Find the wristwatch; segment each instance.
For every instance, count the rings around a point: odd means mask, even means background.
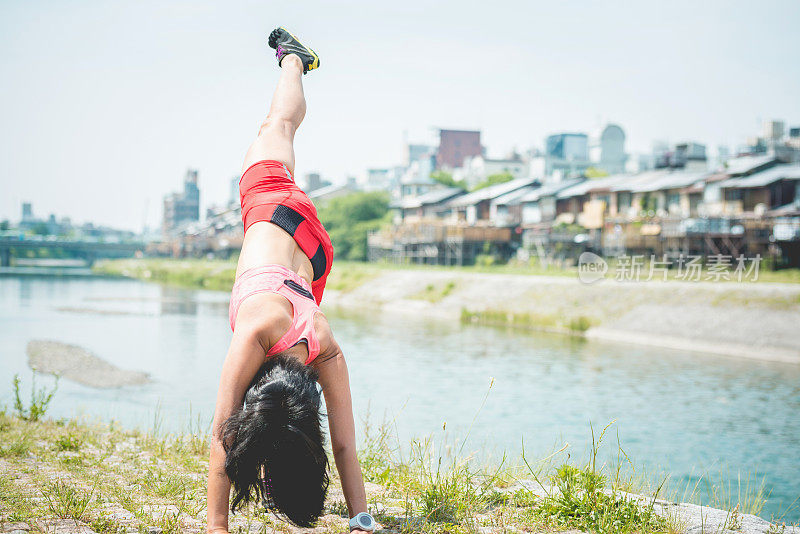
[[[357,529],[363,530],[365,531],[374,532],[375,528],[375,520],[370,514],[365,512],[362,512],[357,514],[357,515],[350,519],[349,524],[350,531]]]

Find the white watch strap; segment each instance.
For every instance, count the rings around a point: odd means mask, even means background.
[[[349,527],[351,531],[356,528],[360,529],[374,532],[375,527],[375,523],[374,519],[370,514],[365,512],[361,512],[349,520]],[[369,526],[364,527],[362,523],[369,523]],[[358,521],[363,518],[364,519],[368,519],[368,521]]]

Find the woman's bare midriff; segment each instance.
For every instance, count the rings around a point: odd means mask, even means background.
[[[294,238],[281,228],[269,222],[261,221],[253,224],[247,229],[244,239],[237,267],[237,278],[241,272],[248,269],[269,264],[275,264],[283,266],[295,272],[310,284],[313,278],[313,270],[310,260],[298,245]]]

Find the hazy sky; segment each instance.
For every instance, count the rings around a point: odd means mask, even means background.
[[[21,200],[33,201],[36,215],[56,214],[134,229],[160,221],[162,195],[179,187],[186,167],[199,168],[203,206],[226,199],[229,179],[238,173],[245,150],[258,129],[279,72],[265,38],[275,25],[284,25],[309,42],[321,56],[322,68],[305,77],[309,112],[296,140],[298,176],[314,170],[336,180],[371,167],[400,163],[404,130],[412,140],[427,140],[433,127],[480,128],[491,156],[542,144],[545,135],[562,130],[590,131],[602,121],[616,121],[627,131],[629,151],[648,150],[653,139],[705,141],[712,149],[719,143],[735,145],[759,130],[762,118],[779,118],[800,126],[800,60],[797,47],[798,1],[543,2],[525,1],[301,1],[295,2],[253,1],[117,2],[0,0],[0,218],[19,219]]]

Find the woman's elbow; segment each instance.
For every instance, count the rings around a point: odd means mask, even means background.
[[[350,454],[356,454],[356,449],[354,444],[348,443],[332,443],[332,450],[335,458],[339,458],[344,457]]]

